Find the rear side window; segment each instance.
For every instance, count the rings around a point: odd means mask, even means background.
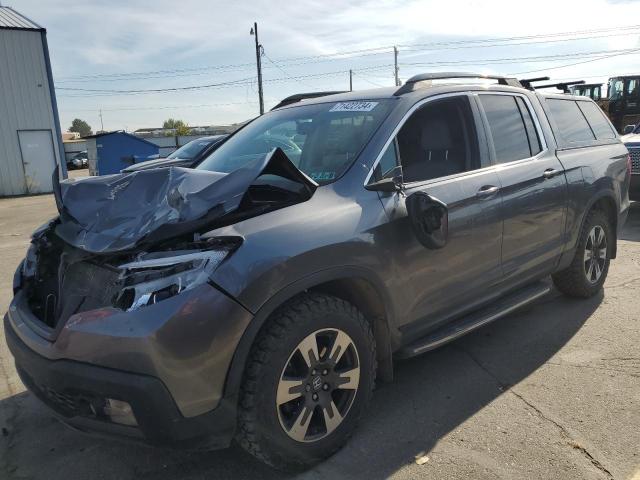
[[[559,136],[558,141],[561,147],[575,146],[576,143],[595,141],[595,137],[585,117],[575,101],[571,100],[548,99],[547,102],[552,116],[559,130]]]
[[[504,163],[527,158],[540,152],[540,143],[529,112],[522,100],[510,95],[484,95],[479,95],[480,102],[486,115],[492,137],[497,163]],[[520,105],[518,100],[522,101]]]
[[[578,106],[584,115],[592,130],[598,140],[611,139],[615,138],[615,134],[610,124],[599,107],[595,104],[591,102],[578,102]]]

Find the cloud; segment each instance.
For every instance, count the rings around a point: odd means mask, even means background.
[[[388,45],[424,43],[447,40],[530,35],[593,29],[625,25],[640,17],[640,2],[582,0],[578,9],[571,3],[543,0],[530,4],[492,0],[476,1],[376,0],[372,1],[304,0],[281,2],[262,0],[243,2],[184,0],[180,2],[166,0],[134,1],[63,0],[43,2],[39,0],[14,0],[14,7],[47,28],[54,75],[59,85],[92,88],[160,88],[227,81],[255,75],[253,43],[249,30],[255,20],[259,22],[260,38],[269,57],[275,59],[316,55]],[[255,113],[255,104],[237,104],[256,100],[255,88],[243,86],[227,89],[203,90],[179,94],[73,98],[59,91],[59,101],[63,122],[86,111],[97,120],[97,109],[138,106],[146,109],[112,112],[104,117],[108,129],[159,124],[164,116],[181,113],[191,124],[241,120]],[[386,66],[394,60],[390,52],[338,61],[281,65],[286,75],[265,60],[265,92],[272,102],[289,94],[305,90],[345,88],[348,84],[346,74],[291,81],[271,81],[285,77],[377,66],[381,69],[355,76],[356,88],[372,87],[368,82],[392,85],[392,69]],[[546,55],[557,53],[617,49],[639,44],[637,36],[601,38],[585,41],[497,48],[401,52],[401,62],[418,62]],[[192,68],[231,64],[248,64],[235,70],[208,70],[192,75],[129,81],[61,83],[72,76]],[[638,57],[631,56],[589,64],[570,70],[557,71],[558,76],[596,74],[631,69]],[[553,66],[556,62],[514,65],[476,65],[462,68],[510,72]],[[166,105],[220,104],[234,102],[233,106],[166,110]],[[421,69],[434,67],[401,67],[403,79]]]

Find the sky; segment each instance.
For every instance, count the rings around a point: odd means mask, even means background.
[[[522,77],[548,75],[557,80],[585,79],[590,82],[605,82],[609,76],[640,72],[640,0],[598,0],[514,2],[487,0],[448,1],[384,0],[371,1],[299,0],[288,2],[264,1],[142,0],[0,0],[46,28],[62,128],[67,129],[75,117],[86,120],[95,131],[101,128],[100,109],[104,130],[158,127],[169,117],[185,120],[190,126],[227,124],[246,120],[258,115],[255,43],[249,29],[258,21],[260,43],[265,51],[262,57],[266,111],[287,95],[302,92],[349,89],[349,69],[353,70],[353,89],[358,90],[394,85],[393,46],[398,46],[399,76],[402,81],[417,73],[435,71],[478,71],[486,73],[518,74]]]

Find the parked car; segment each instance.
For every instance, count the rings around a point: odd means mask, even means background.
[[[14,296],[5,319],[6,338],[24,384],[70,426],[166,445],[225,447],[234,439],[257,458],[279,468],[306,468],[333,454],[346,442],[368,405],[376,380],[392,381],[394,361],[434,349],[545,295],[550,289],[549,276],[561,293],[585,299],[601,291],[629,207],[630,157],[609,121],[590,98],[543,94],[522,88],[516,79],[468,74],[424,74],[409,79],[404,86],[335,95],[300,101],[262,115],[235,133],[194,169],[164,168],[60,183],[54,187],[61,215],[38,229],[14,279]],[[285,151],[263,140],[275,131],[289,139],[298,134],[305,140],[294,164]],[[494,79],[496,84],[475,83],[475,78]],[[450,77],[461,81],[436,85]]]
[[[176,150],[167,157],[146,161],[132,165],[122,170],[122,172],[130,172],[148,169],[176,166],[189,168],[194,166],[216,149],[219,144],[229,135],[217,135],[202,137],[191,141]]]
[[[67,168],[72,170],[73,169],[79,169],[88,167],[88,159],[87,150],[74,154],[67,162]]]
[[[631,181],[629,193],[631,200],[640,201],[640,126],[629,125],[624,128],[627,134],[621,137],[630,154],[631,162]]]

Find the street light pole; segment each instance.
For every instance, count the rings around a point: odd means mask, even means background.
[[[349,71],[349,91],[353,91],[353,81],[352,83],[353,76],[353,72],[351,68]]]
[[[257,22],[254,22],[254,27],[251,29],[250,34],[255,36],[255,41],[256,57],[257,67],[258,83],[259,105],[260,115],[264,114],[264,105],[263,96],[262,77],[261,64],[262,46],[259,42],[258,35],[258,31]]]

